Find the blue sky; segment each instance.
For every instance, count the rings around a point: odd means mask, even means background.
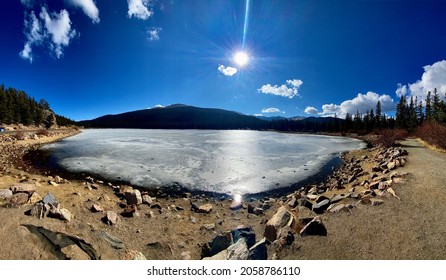
[[[373,108],[379,99],[390,115],[400,95],[422,97],[435,87],[446,94],[446,1],[378,1],[250,0],[246,13],[247,0],[107,0],[9,0],[0,2],[0,83],[23,90],[37,99],[45,98],[56,112],[76,120],[90,119],[98,116],[178,103],[232,110],[248,114],[262,114],[266,116],[327,116],[335,113],[339,116]],[[242,66],[234,60],[234,54],[243,50],[248,56],[248,63]]]

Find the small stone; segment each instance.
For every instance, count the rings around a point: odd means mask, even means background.
[[[295,239],[292,228],[288,226],[285,227],[280,229],[277,238],[277,242],[282,246],[290,246],[294,241]]]
[[[30,195],[28,203],[30,204],[34,204],[42,200],[42,197],[35,192]]]
[[[380,199],[373,198],[371,199],[370,200],[372,206],[376,206],[380,205],[384,203],[384,201]]]
[[[297,200],[295,196],[293,196],[287,203],[287,204],[290,208],[294,208],[298,206]]]
[[[20,206],[28,203],[29,195],[26,193],[16,193],[6,199],[7,203],[8,206],[13,207],[18,207]]]
[[[17,184],[11,187],[10,189],[14,194],[19,193],[31,193],[36,191],[36,186],[32,184],[22,183],[21,184]]]
[[[116,213],[112,211],[108,211],[107,210],[106,215],[103,219],[103,221],[107,224],[111,225],[115,225],[117,223],[117,219],[118,217]]]
[[[91,211],[94,212],[102,212],[104,211],[103,207],[99,206],[101,205],[94,204],[93,206],[92,204]]]
[[[391,162],[387,164],[387,168],[390,170],[392,170],[396,168],[396,163],[395,162]]]
[[[138,205],[142,204],[142,199],[140,191],[135,189],[132,189],[132,191],[128,191],[124,193],[124,197],[126,200],[128,205]]]
[[[197,212],[200,213],[206,213],[206,214],[211,212],[213,209],[212,205],[210,204],[206,204],[199,206],[199,207]]]
[[[127,217],[135,217],[139,216],[139,214],[137,210],[137,206],[134,204],[130,205],[127,205],[124,209],[124,210],[121,214],[122,216]]]
[[[0,199],[6,199],[12,196],[13,194],[13,192],[11,190],[7,189],[0,189]]]
[[[205,224],[200,227],[200,230],[206,230],[211,231],[215,230],[216,225],[214,224],[216,223],[213,223],[209,224]]]
[[[345,204],[341,203],[337,203],[339,204],[333,204],[328,207],[327,210],[328,211],[331,213],[337,213],[343,211],[341,210],[346,210],[348,209]]]
[[[153,199],[148,195],[142,195],[142,203],[144,204],[151,205],[153,203]]]
[[[48,184],[57,187],[55,186],[59,186],[59,184],[54,181],[50,180],[49,179]]]
[[[54,181],[55,183],[59,184],[63,184],[64,182],[64,180],[59,176],[55,176]]]
[[[321,218],[318,216],[311,221],[300,231],[300,235],[303,236],[314,235],[325,236],[327,235],[327,231],[325,227],[322,222]]]
[[[53,207],[52,207],[49,212],[48,215],[50,217],[66,221],[70,222],[71,220],[71,213],[66,209],[61,209]]]
[[[191,258],[190,251],[184,251],[186,252],[182,252],[180,255],[180,258],[183,260],[190,260]]]
[[[192,223],[195,224],[197,223],[197,219],[195,217],[191,216],[189,217],[191,218],[189,218]]]
[[[230,209],[234,211],[238,210],[242,208],[243,208],[243,206],[242,202],[237,201],[233,201],[230,206]]]

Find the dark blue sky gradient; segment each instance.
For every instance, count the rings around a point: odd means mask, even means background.
[[[249,64],[230,77],[222,74],[217,69],[220,65],[236,67],[231,57],[242,46],[245,1],[201,0],[167,1],[157,0],[153,7],[154,15],[146,20],[127,17],[127,0],[95,1],[99,11],[100,23],[94,24],[83,12],[61,1],[44,1],[49,12],[59,12],[64,7],[69,13],[73,28],[79,33],[63,51],[63,56],[58,59],[45,46],[33,47],[34,61],[30,63],[19,55],[26,41],[24,33],[24,16],[26,9],[19,1],[0,1],[0,83],[23,90],[37,99],[45,98],[56,112],[77,120],[88,119],[107,114],[147,108],[160,104],[182,103],[203,107],[215,107],[256,115],[266,108],[277,108],[285,112],[272,115],[292,116],[305,115],[304,110],[308,105],[320,110],[323,104],[337,104],[354,98],[360,93],[372,92],[389,95],[396,101],[397,83],[413,83],[421,78],[424,66],[446,59],[446,1],[273,1],[251,0],[249,24],[246,37],[246,47],[251,57]],[[292,78],[304,81],[297,97],[290,98],[258,92],[264,84],[281,85]],[[150,40],[146,30],[160,26],[159,40]],[[35,5],[33,9],[38,17],[42,5]]]

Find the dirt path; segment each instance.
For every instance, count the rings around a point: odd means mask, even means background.
[[[359,205],[350,213],[340,213],[336,214],[326,213],[322,217],[328,230],[328,237],[312,237],[298,238],[293,247],[285,254],[284,258],[297,259],[446,259],[446,155],[426,149],[414,139],[409,139],[401,143],[409,153],[409,160],[404,168],[398,169],[399,173],[408,172],[405,181],[393,186],[397,194],[402,199],[388,198],[381,206],[371,206]]]

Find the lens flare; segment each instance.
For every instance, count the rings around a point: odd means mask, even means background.
[[[249,60],[249,56],[246,52],[240,51],[235,53],[233,59],[236,64],[241,67],[242,67],[248,64]]]

